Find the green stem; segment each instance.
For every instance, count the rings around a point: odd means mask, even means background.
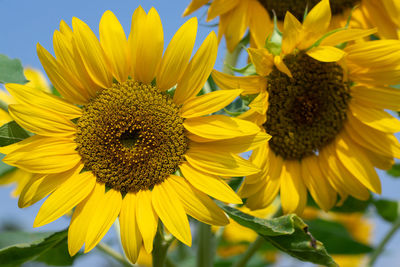
[[[395,233],[400,227],[400,215],[394,223],[393,223],[392,227],[379,244],[374,251],[371,256],[369,261],[368,266],[372,267],[376,261],[377,259],[383,251],[385,246]]]
[[[159,224],[159,228],[154,239],[153,249],[152,254],[153,267],[163,267],[166,265],[166,261],[167,253],[169,247],[173,240],[173,237],[169,238],[168,239],[164,237],[163,228],[162,224]]]
[[[215,239],[212,232],[211,231],[211,226],[200,222],[199,221],[197,231],[198,229],[197,237],[198,235],[198,239],[197,262],[197,266],[200,267],[210,267],[214,266]]]
[[[108,255],[113,258],[124,266],[129,267],[133,266],[130,262],[126,260],[126,259],[123,255],[116,251],[112,248],[104,243],[99,243],[96,247],[102,252]]]
[[[231,54],[228,49],[226,52],[226,53],[224,61],[224,65],[222,71],[222,72],[233,75],[234,73],[234,71],[230,68],[232,67],[236,67],[237,62],[242,49],[249,43],[250,37],[248,33],[239,43]]]
[[[250,245],[246,251],[241,256],[237,262],[232,266],[235,267],[246,267],[248,262],[251,258],[262,245],[265,241],[263,237],[259,236],[258,236],[256,240],[251,244]]]

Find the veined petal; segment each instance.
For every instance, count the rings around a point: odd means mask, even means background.
[[[72,19],[72,23],[74,31],[74,41],[77,48],[81,56],[83,62],[87,71],[94,82],[103,88],[107,88],[111,87],[112,83],[112,74],[109,68],[109,63],[103,50],[97,38],[88,26],[87,24],[75,17]]]
[[[105,191],[105,186],[96,182],[94,187],[90,194],[82,201],[78,204],[73,213],[68,231],[68,250],[70,255],[73,256],[78,252],[83,245],[85,241],[85,239],[92,216],[92,214],[96,208],[96,207],[103,196]],[[94,181],[96,179],[93,175]]]
[[[239,4],[234,9],[229,12],[231,17],[229,22],[226,26],[225,33],[226,44],[229,51],[233,52],[235,48],[243,37],[249,24],[250,16],[248,12],[250,1],[239,1]]]
[[[400,131],[400,121],[385,111],[364,106],[359,104],[358,101],[352,101],[349,107],[353,115],[363,123],[377,130],[388,133],[395,133]]]
[[[328,211],[330,209],[335,205],[336,201],[336,193],[330,185],[322,173],[318,164],[316,156],[309,156],[302,159],[301,166],[301,175],[305,185],[308,189],[311,195],[316,202],[324,211]]]
[[[76,81],[76,84],[80,85],[79,90],[84,96],[88,99],[95,96],[97,91],[102,88],[94,82],[87,71],[77,48],[73,40],[74,36],[71,29],[67,26],[70,32],[71,33],[65,34],[55,30],[53,37],[53,45],[55,54],[58,62],[59,62],[69,71],[71,76],[73,76]]]
[[[37,135],[33,135],[23,140],[13,144],[7,146],[1,147],[0,148],[0,153],[7,154],[8,154],[31,143],[40,139],[44,138],[44,137]]]
[[[181,79],[178,83],[174,96],[174,102],[178,104],[182,104],[187,100],[196,96],[201,89],[203,87],[209,76],[215,63],[216,58],[217,54],[217,39],[214,32],[211,32],[204,41],[200,47],[191,60],[184,73]]]
[[[99,201],[93,212],[88,229],[85,240],[85,253],[88,252],[96,246],[107,232],[112,225],[115,221],[120,212],[122,204],[122,197],[121,192],[111,189],[105,193]]]
[[[128,53],[130,61],[130,75],[134,78],[135,78],[136,64],[137,53],[140,37],[142,35],[141,31],[145,29],[145,27],[147,15],[143,8],[140,5],[134,12],[132,16],[131,28],[130,33],[128,40]]]
[[[198,22],[196,17],[189,19],[185,24],[183,24],[180,28],[175,34],[168,46],[161,61],[160,67],[157,72],[157,86],[161,91],[167,90],[176,84],[177,82],[182,76],[189,62],[194,45],[196,37],[197,29]]]
[[[58,91],[63,96],[68,100],[73,103],[80,104],[86,104],[89,99],[89,95],[86,94],[84,90],[81,90],[83,87],[81,83],[74,78],[70,72],[66,69],[45,49],[38,43],[37,50],[38,56],[51,82]]]
[[[307,55],[319,61],[324,62],[336,62],[340,60],[344,57],[346,53],[342,50],[332,46],[325,46],[322,45],[315,47],[308,51],[307,50]]]
[[[185,10],[183,14],[183,16],[186,16],[190,14],[201,7],[209,2],[209,0],[192,0],[188,7]]]
[[[306,204],[307,198],[307,193],[305,185],[304,185],[301,177],[300,164],[299,162],[291,160],[286,160],[284,163],[281,176],[281,184],[280,193],[283,212],[286,214],[291,213],[301,214]]]
[[[181,113],[182,117],[186,118],[199,117],[205,115],[207,115],[220,110],[230,104],[234,100],[238,97],[243,90],[239,89],[234,90],[222,90],[216,91],[200,96],[187,100],[183,105],[181,109]]]
[[[223,115],[211,115],[211,116],[191,118],[186,119],[183,124],[186,130],[188,130],[190,133],[212,141],[221,140],[244,136],[254,135],[260,132],[260,128],[253,123],[235,118],[230,117]]]
[[[69,139],[43,137],[41,138],[36,138],[31,142],[18,148],[4,158],[3,161],[8,164],[33,173],[58,173],[66,171],[77,165],[81,158],[77,151],[75,150],[76,144],[73,140]]]
[[[133,37],[138,38],[137,43],[137,49],[134,60],[133,64],[134,68],[134,76],[137,80],[146,84],[151,83],[155,76],[158,67],[161,61],[164,43],[164,37],[162,25],[159,15],[155,9],[151,8],[146,17],[140,19],[144,19],[145,21],[142,25],[143,29],[138,30],[138,35]]]
[[[224,90],[229,89],[243,89],[243,95],[256,94],[266,90],[267,81],[265,77],[255,76],[239,77],[233,76],[214,70],[212,72],[212,77],[214,81],[220,88]]]
[[[136,212],[137,224],[139,228],[143,241],[144,247],[147,253],[151,253],[153,248],[153,243],[154,237],[156,233],[158,224],[158,217],[153,208],[152,201],[152,192],[149,190],[141,190],[136,194],[137,198],[137,207]]]
[[[171,175],[168,179],[173,186],[187,213],[196,219],[202,222],[212,225],[222,226],[228,224],[229,220],[223,211],[204,193],[199,191],[192,186],[182,177]]]
[[[127,193],[122,202],[121,212],[119,218],[120,225],[121,229],[121,242],[124,249],[125,254],[129,260],[134,264],[137,260],[142,243],[142,237],[139,230],[138,223],[137,213],[136,208],[141,205],[137,201],[137,195],[133,193]]]
[[[375,27],[374,29],[347,29],[341,30],[330,35],[325,38],[321,41],[321,45],[326,46],[333,46],[350,41],[354,40],[361,39],[375,33],[377,31]]]
[[[181,170],[184,176],[189,183],[197,189],[211,196],[216,199],[220,200],[224,202],[235,204],[241,204],[242,201],[226,182],[214,175],[206,174],[193,168],[189,164],[185,163],[180,166],[180,170]]]
[[[29,131],[35,133],[39,135],[52,137],[55,136],[73,136],[76,132],[76,127],[71,121],[64,117],[55,113],[48,109],[41,108],[31,105],[31,106],[19,104],[9,105],[9,113],[18,124]]]
[[[95,185],[96,180],[90,172],[86,172],[81,174],[75,175],[71,177],[52,193],[42,205],[35,219],[33,227],[37,227],[42,226],[51,222],[57,219],[68,212],[77,205],[84,199],[89,195]]]
[[[301,30],[302,30],[302,24],[288,11],[287,10],[284,20],[284,28],[282,38],[282,52],[287,55],[291,53],[298,44]]]
[[[190,146],[194,148],[199,148],[203,147],[206,150],[213,150],[234,153],[240,153],[249,151],[254,149],[260,146],[267,146],[266,142],[272,137],[264,132],[259,132],[258,134],[252,135],[217,141],[212,141],[204,143],[205,142],[199,143],[193,142]]]
[[[274,64],[278,69],[278,70],[292,78],[292,76],[291,72],[288,68],[284,62],[282,57],[280,56],[275,56],[274,59]]]
[[[316,5],[315,5],[311,11],[307,15],[303,23],[303,33],[302,40],[298,48],[302,50],[307,48],[315,42],[319,37],[326,32],[329,26],[331,19],[331,11],[330,7],[329,0],[323,0]]]
[[[211,174],[215,175],[228,176],[244,176],[257,173],[260,171],[259,169],[248,161],[234,154],[228,153],[211,151],[207,151],[203,150],[190,148],[186,154],[185,157],[189,164],[200,171]]]
[[[246,207],[247,205],[250,209],[255,210],[265,208],[271,204],[273,202],[277,195],[281,186],[281,179],[277,179],[269,180],[264,188],[262,188],[256,193],[248,197],[246,201]]]
[[[367,188],[375,193],[381,194],[381,185],[380,180],[375,170],[372,165],[368,159],[357,147],[357,145],[354,145],[353,141],[346,136],[348,135],[344,133],[340,136],[343,138],[338,138],[336,146],[336,153],[339,159],[344,166]]]
[[[273,24],[270,20],[267,10],[263,7],[259,1],[249,1],[248,11],[251,15],[249,18],[249,30],[251,34],[251,38],[255,41],[255,47],[260,48],[264,47],[265,41],[269,33],[273,32]],[[220,26],[221,28],[221,23]]]
[[[251,61],[255,66],[257,74],[261,76],[266,76],[271,72],[274,65],[273,55],[269,53],[267,49],[263,48],[258,49],[252,48],[248,48],[247,50]]]
[[[208,10],[207,17],[207,21],[213,20],[215,18],[235,8],[240,2],[240,0],[215,0],[213,1],[212,1],[210,6]]]
[[[25,187],[23,189],[20,195],[18,202],[18,207],[23,208],[27,207],[33,204],[42,199],[55,190],[67,180],[71,177],[79,174],[83,167],[83,164],[78,164],[76,168],[72,168],[71,170],[61,173],[53,174],[48,174],[36,175],[36,177],[32,177]]]
[[[37,89],[40,91],[46,92],[50,92],[50,87],[47,80],[44,76],[42,72],[35,69],[29,67],[25,67],[24,70],[24,74],[27,79],[30,81],[24,85],[33,88]]]
[[[400,109],[400,90],[398,89],[387,87],[368,87],[359,85],[361,86],[353,86],[351,89],[351,95],[354,99],[356,101],[369,107],[373,107],[379,109],[389,109],[399,111]]]
[[[30,88],[23,85],[15,84],[5,84],[6,88],[18,102],[18,103],[28,105],[35,105],[39,107],[53,110],[56,112],[69,119],[77,118],[82,115],[82,110],[78,107],[70,103],[63,99],[50,94],[43,91],[37,90],[33,90]]]
[[[103,15],[100,22],[100,43],[108,59],[111,64],[112,73],[116,79],[120,82],[126,81],[128,77],[129,67],[127,58],[128,54],[128,45],[126,36],[122,27],[117,18],[111,11],[107,10]]]
[[[155,210],[159,217],[170,233],[174,235],[180,241],[189,246],[191,246],[192,242],[192,238],[188,221],[185,210],[179,198],[179,196],[176,192],[173,185],[167,177],[161,184],[155,185],[152,194],[152,200],[153,206]]]

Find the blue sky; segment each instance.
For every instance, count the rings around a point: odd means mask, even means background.
[[[159,13],[164,27],[165,43],[166,46],[175,32],[188,18],[181,18],[185,7],[189,4],[190,0],[144,0],[114,1],[70,0],[66,1],[34,0],[0,0],[0,53],[5,54],[12,58],[20,58],[24,66],[29,66],[43,70],[37,57],[35,44],[39,43],[52,53],[52,40],[54,30],[58,29],[60,21],[65,20],[70,26],[72,17],[77,17],[86,22],[98,36],[98,23],[104,11],[111,10],[117,16],[124,28],[127,35],[129,34],[132,13],[140,4],[147,12],[153,5]],[[68,221],[62,218],[57,221],[39,229],[32,229],[33,220],[42,202],[23,210],[17,208],[17,200],[10,197],[11,187],[6,188],[0,188],[0,222],[17,220],[22,227],[30,231],[60,230],[68,226]],[[383,184],[383,192],[382,196],[386,198],[400,200],[398,192],[400,187],[400,179],[396,180],[386,176],[384,172],[380,172]],[[400,256],[395,245],[400,243],[400,236],[398,232],[396,236],[389,245],[387,254],[377,262],[377,267],[386,264],[392,265],[396,262],[400,262]],[[195,48],[196,50],[211,30],[217,31],[216,27],[205,26],[204,8],[194,14],[199,17],[200,23]],[[375,244],[388,229],[388,225],[380,220],[374,219],[376,223],[374,235]],[[101,258],[94,254],[87,259],[76,262],[76,266],[83,266],[100,262]],[[225,49],[225,43],[221,42],[215,68],[221,70]]]

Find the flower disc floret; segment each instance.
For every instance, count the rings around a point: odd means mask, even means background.
[[[83,108],[83,114],[78,121],[76,139],[78,152],[81,156],[86,168],[94,173],[98,182],[104,182],[107,186],[124,193],[150,189],[155,185],[160,183],[177,170],[179,165],[183,160],[183,156],[188,148],[188,142],[183,125],[183,120],[179,115],[179,108],[169,96],[159,91],[156,87],[129,80],[123,83],[114,84],[111,88],[104,89]]]
[[[347,117],[348,103],[350,99],[350,93],[349,84],[344,80],[342,68],[336,63],[320,62],[303,53],[286,56],[284,61],[294,77],[292,79],[274,67],[268,78],[267,90],[269,94],[269,105],[267,113],[267,120],[263,125],[267,132],[272,135],[270,146],[274,153],[286,159],[301,159],[314,154],[323,147],[331,142],[341,130]]]

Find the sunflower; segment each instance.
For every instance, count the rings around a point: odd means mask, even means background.
[[[376,30],[342,29],[325,34],[329,26],[331,15],[329,1],[324,0],[311,10],[302,25],[289,11],[285,18],[281,44],[267,42],[267,48],[248,49],[249,55],[258,75],[243,77],[236,77],[214,71],[213,79],[221,89],[244,89],[243,94],[258,94],[250,105],[250,109],[239,117],[257,123],[261,129],[272,136],[267,146],[261,146],[254,150],[250,160],[263,170],[258,174],[247,176],[239,192],[250,208],[257,209],[267,206],[279,193],[284,213],[301,213],[306,203],[307,189],[321,209],[328,210],[336,203],[338,192],[343,202],[349,194],[361,200],[367,200],[370,195],[369,190],[375,193],[381,193],[380,180],[374,168],[387,169],[391,168],[394,157],[400,158],[400,144],[393,134],[400,130],[400,122],[384,109],[400,110],[400,91],[387,86],[400,83],[400,42],[396,40],[386,40],[359,42],[352,41],[369,35]]]
[[[240,94],[241,90],[219,91],[197,96],[211,72],[217,53],[217,41],[215,33],[211,32],[191,59],[197,28],[197,18],[191,18],[175,34],[163,55],[163,31],[160,17],[153,7],[147,14],[140,6],[133,14],[130,36],[127,40],[122,27],[112,12],[106,11],[100,20],[100,41],[85,23],[76,18],[72,19],[72,29],[63,21],[54,35],[55,58],[41,46],[37,45],[38,55],[53,85],[63,97],[58,97],[20,85],[9,83],[6,87],[19,103],[9,106],[10,114],[17,123],[35,135],[0,150],[7,155],[4,159],[6,163],[36,174],[23,189],[19,201],[19,207],[26,207],[49,195],[41,207],[34,222],[34,227],[39,227],[55,220],[75,207],[68,232],[68,247],[70,255],[75,255],[85,243],[85,253],[95,247],[119,216],[122,244],[126,255],[132,262],[136,262],[142,243],[149,254],[152,249],[159,218],[168,231],[185,244],[190,246],[192,241],[187,214],[207,224],[224,225],[229,222],[226,215],[208,196],[230,203],[242,203],[240,199],[221,177],[249,175],[259,172],[258,168],[237,155],[265,142],[268,138],[267,134],[261,132],[258,126],[250,122],[221,115],[204,116],[217,111],[232,101]]]
[[[321,1],[319,0],[232,0],[228,1],[224,0],[193,0],[183,13],[185,17],[209,2],[211,2],[207,15],[207,21],[210,21],[219,16],[219,26],[218,35],[219,41],[224,35],[226,40],[228,50],[232,52],[246,33],[248,28],[250,32],[252,47],[262,47],[266,38],[273,31],[273,18],[275,13],[277,19],[278,25],[282,25],[287,10],[292,13],[299,21],[303,20],[306,9],[310,10]],[[398,38],[398,33],[400,26],[400,8],[399,1],[395,0],[385,0],[381,2],[374,0],[331,0],[330,3],[333,17],[330,24],[331,29],[345,26],[351,16],[350,27],[355,28],[363,28],[378,27],[378,33],[380,37],[389,39]]]
[[[19,169],[15,169],[7,172],[0,177],[0,186],[5,185],[16,183],[16,187],[12,194],[13,197],[18,197],[24,187],[32,177],[32,174],[23,170]],[[40,90],[48,92],[50,91],[50,89],[47,81],[43,74],[38,70],[28,67],[24,69],[24,76],[30,81],[24,85],[30,87],[34,90]],[[11,104],[16,102],[10,95],[3,91],[0,91],[0,101],[6,105]],[[12,121],[12,119],[8,112],[0,108],[0,124],[2,125]]]

